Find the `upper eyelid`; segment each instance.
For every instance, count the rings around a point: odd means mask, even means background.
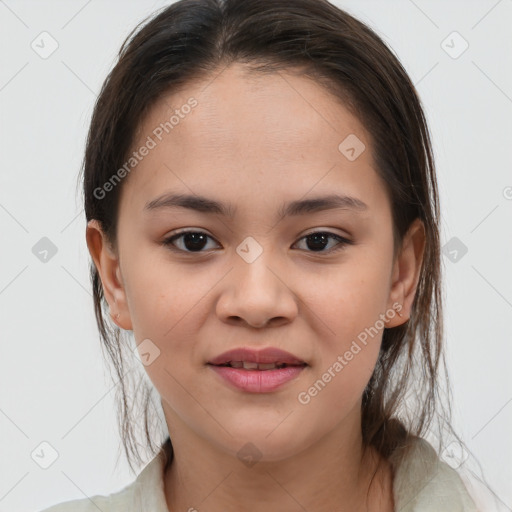
[[[168,238],[176,237],[183,234],[192,233],[196,233],[203,234],[217,241],[214,236],[209,234],[208,232],[204,231],[200,228],[184,228],[177,231],[168,236],[165,237],[165,239],[170,239]],[[303,234],[300,238],[313,234],[320,233],[326,233],[336,235],[346,239],[350,235],[346,235],[333,232],[330,230],[334,228],[312,228],[313,230]]]
[[[197,233],[205,235],[219,243],[215,238],[207,232],[202,230],[198,228],[185,228],[183,229],[178,231],[164,238],[167,240],[171,239],[175,237],[177,238],[178,236],[190,233]]]

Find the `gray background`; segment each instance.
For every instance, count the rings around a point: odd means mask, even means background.
[[[95,324],[88,275],[89,256],[85,242],[85,218],[74,190],[93,102],[124,38],[136,24],[167,1],[30,1],[0,0],[0,142],[1,146],[0,197],[0,318],[2,322],[0,368],[0,512],[38,510],[60,501],[113,492],[134,480],[123,457],[116,467],[119,444],[114,411],[114,389],[104,365]],[[511,164],[512,116],[512,0],[458,1],[390,0],[334,2],[374,28],[398,55],[418,89],[432,130],[441,197],[445,279],[447,352],[454,396],[455,426],[482,466],[489,486],[482,485],[468,468],[463,476],[483,504],[496,497],[486,510],[512,510],[512,381],[510,367],[512,356],[512,169]],[[30,457],[46,441],[58,452],[58,458],[45,470]],[[32,251],[44,236],[51,240],[58,251],[44,263]],[[54,43],[58,48],[44,59]]]

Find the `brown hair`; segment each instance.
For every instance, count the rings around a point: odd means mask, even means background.
[[[387,189],[392,207],[395,256],[409,226],[417,217],[424,223],[426,235],[425,253],[410,319],[402,325],[384,330],[381,349],[375,370],[364,392],[362,404],[362,430],[364,447],[373,446],[386,459],[396,447],[406,445],[408,435],[424,435],[441,405],[439,393],[440,369],[446,371],[442,350],[443,333],[438,192],[430,136],[422,107],[414,86],[398,59],[374,31],[347,13],[324,0],[181,0],[167,7],[134,29],[122,45],[118,61],[104,82],[93,112],[83,165],[83,185],[86,219],[98,219],[112,244],[116,248],[117,207],[123,183],[110,190],[107,200],[99,199],[96,192],[125,162],[143,118],[158,98],[198,79],[213,77],[231,63],[244,63],[252,73],[270,73],[294,69],[320,83],[339,98],[361,121],[372,138],[373,157],[378,173]],[[119,421],[125,452],[132,468],[132,456],[141,462],[128,393],[125,349],[120,330],[104,318],[105,302],[100,278],[95,266],[90,267],[96,317],[102,340],[120,382]],[[144,428],[146,445],[155,453],[149,411],[152,389],[147,381],[143,387]],[[406,416],[400,410],[405,394],[410,392],[417,397]]]

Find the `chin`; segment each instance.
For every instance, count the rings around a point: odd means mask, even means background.
[[[309,439],[303,425],[289,423],[284,428],[284,421],[280,426],[278,422],[259,422],[256,419],[244,428],[239,427],[234,430],[227,425],[227,430],[234,436],[223,440],[225,450],[243,462],[250,461],[247,465],[251,468],[251,461],[260,462],[277,462],[293,457],[308,447],[315,440]],[[284,420],[281,416],[280,421]],[[224,444],[227,440],[228,445]]]

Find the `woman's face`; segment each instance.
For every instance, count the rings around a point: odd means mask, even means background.
[[[134,333],[145,368],[161,397],[169,431],[182,429],[234,456],[247,443],[253,443],[263,460],[278,460],[305,449],[342,425],[359,425],[361,396],[377,361],[383,329],[404,323],[411,299],[405,296],[410,265],[400,273],[393,261],[392,219],[389,199],[372,162],[369,135],[355,117],[324,89],[308,79],[283,72],[265,76],[247,75],[242,67],[235,64],[207,81],[192,84],[160,100],[144,120],[134,145],[136,164],[124,179],[119,210],[117,257],[103,248],[100,273],[113,314],[119,312],[118,325]],[[224,352],[242,347],[256,352],[270,346],[290,353],[307,365],[275,370],[214,367],[209,363]],[[175,205],[169,198],[176,195],[189,196],[188,207]],[[184,229],[200,234],[179,237],[166,245],[166,239]],[[353,200],[323,201],[335,195]],[[349,242],[340,245],[336,235]],[[238,384],[223,377],[231,374]],[[404,314],[398,318],[392,306]]]

